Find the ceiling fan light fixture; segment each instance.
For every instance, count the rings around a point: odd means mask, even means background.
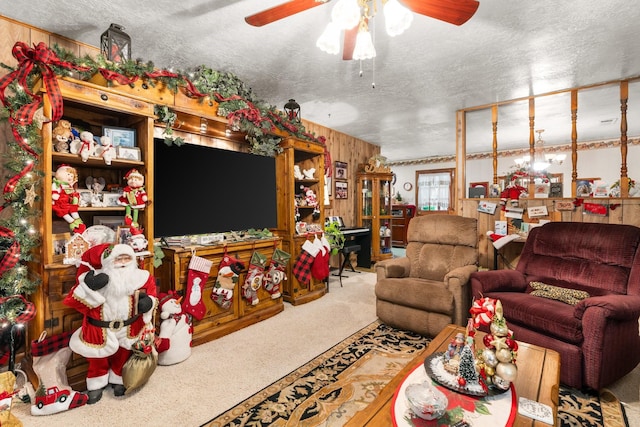
[[[355,47],[353,53],[353,60],[361,60],[370,59],[376,56],[376,52],[373,43],[371,35],[369,31],[368,26],[364,18],[361,21],[358,31],[356,39]]]
[[[383,10],[385,18],[385,25],[387,34],[393,37],[401,34],[410,27],[413,17],[413,13],[408,9],[396,0],[387,0],[383,7]]]
[[[316,42],[316,46],[321,50],[327,53],[332,54],[338,54],[340,50],[340,30],[337,25],[332,22],[329,22],[325,29]]]
[[[359,23],[361,15],[360,7],[358,1],[359,0],[338,0],[332,10],[332,14],[331,14],[333,23],[338,26],[339,29],[344,30],[352,29]]]

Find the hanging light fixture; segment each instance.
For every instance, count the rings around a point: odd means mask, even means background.
[[[340,31],[353,29],[357,25],[359,26],[353,55],[353,59],[369,59],[376,56],[375,49],[369,29],[368,22],[373,19],[377,11],[377,0],[338,0],[332,10],[331,20],[317,41],[316,46],[326,53],[337,54],[340,49]],[[411,24],[414,14],[397,0],[381,0],[385,21],[385,27],[388,35],[395,36],[403,33]]]
[[[362,16],[356,39],[355,47],[353,53],[353,60],[361,60],[370,59],[376,56],[376,52],[373,43],[371,35],[369,31],[367,21]]]
[[[534,171],[544,171],[552,164],[562,164],[566,158],[566,154],[560,154],[544,153],[544,142],[541,136],[545,129],[539,129],[534,132],[538,133],[538,138],[535,143],[533,164],[532,166]],[[514,159],[514,161],[518,167],[525,168],[529,168],[531,164],[531,158],[528,154],[522,157]]]

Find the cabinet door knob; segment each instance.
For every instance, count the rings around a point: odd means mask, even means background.
[[[108,101],[108,96],[105,94],[101,94],[100,98],[104,101]]]

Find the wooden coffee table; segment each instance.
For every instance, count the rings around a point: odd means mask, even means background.
[[[522,396],[549,405],[552,409],[557,425],[557,413],[559,398],[560,366],[560,356],[556,351],[526,343],[518,342],[518,375],[514,385],[517,396]],[[448,325],[434,338],[426,349],[419,354],[385,386],[378,397],[368,406],[363,410],[357,413],[347,422],[346,426],[359,427],[368,426],[386,427],[393,426],[391,408],[394,394],[404,379],[418,364],[422,364],[427,356],[435,352],[445,351],[449,343],[458,332],[465,332],[464,328],[454,325]],[[519,427],[530,426],[541,427],[549,425],[518,414],[513,425]],[[476,336],[476,345],[482,346],[482,338],[485,334],[479,331]]]

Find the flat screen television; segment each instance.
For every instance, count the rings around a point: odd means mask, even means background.
[[[156,238],[165,237],[237,231],[251,229],[276,228],[277,222],[275,158],[190,144],[167,146],[162,139],[155,139],[154,169],[155,173],[153,202],[154,210],[154,233]]]

